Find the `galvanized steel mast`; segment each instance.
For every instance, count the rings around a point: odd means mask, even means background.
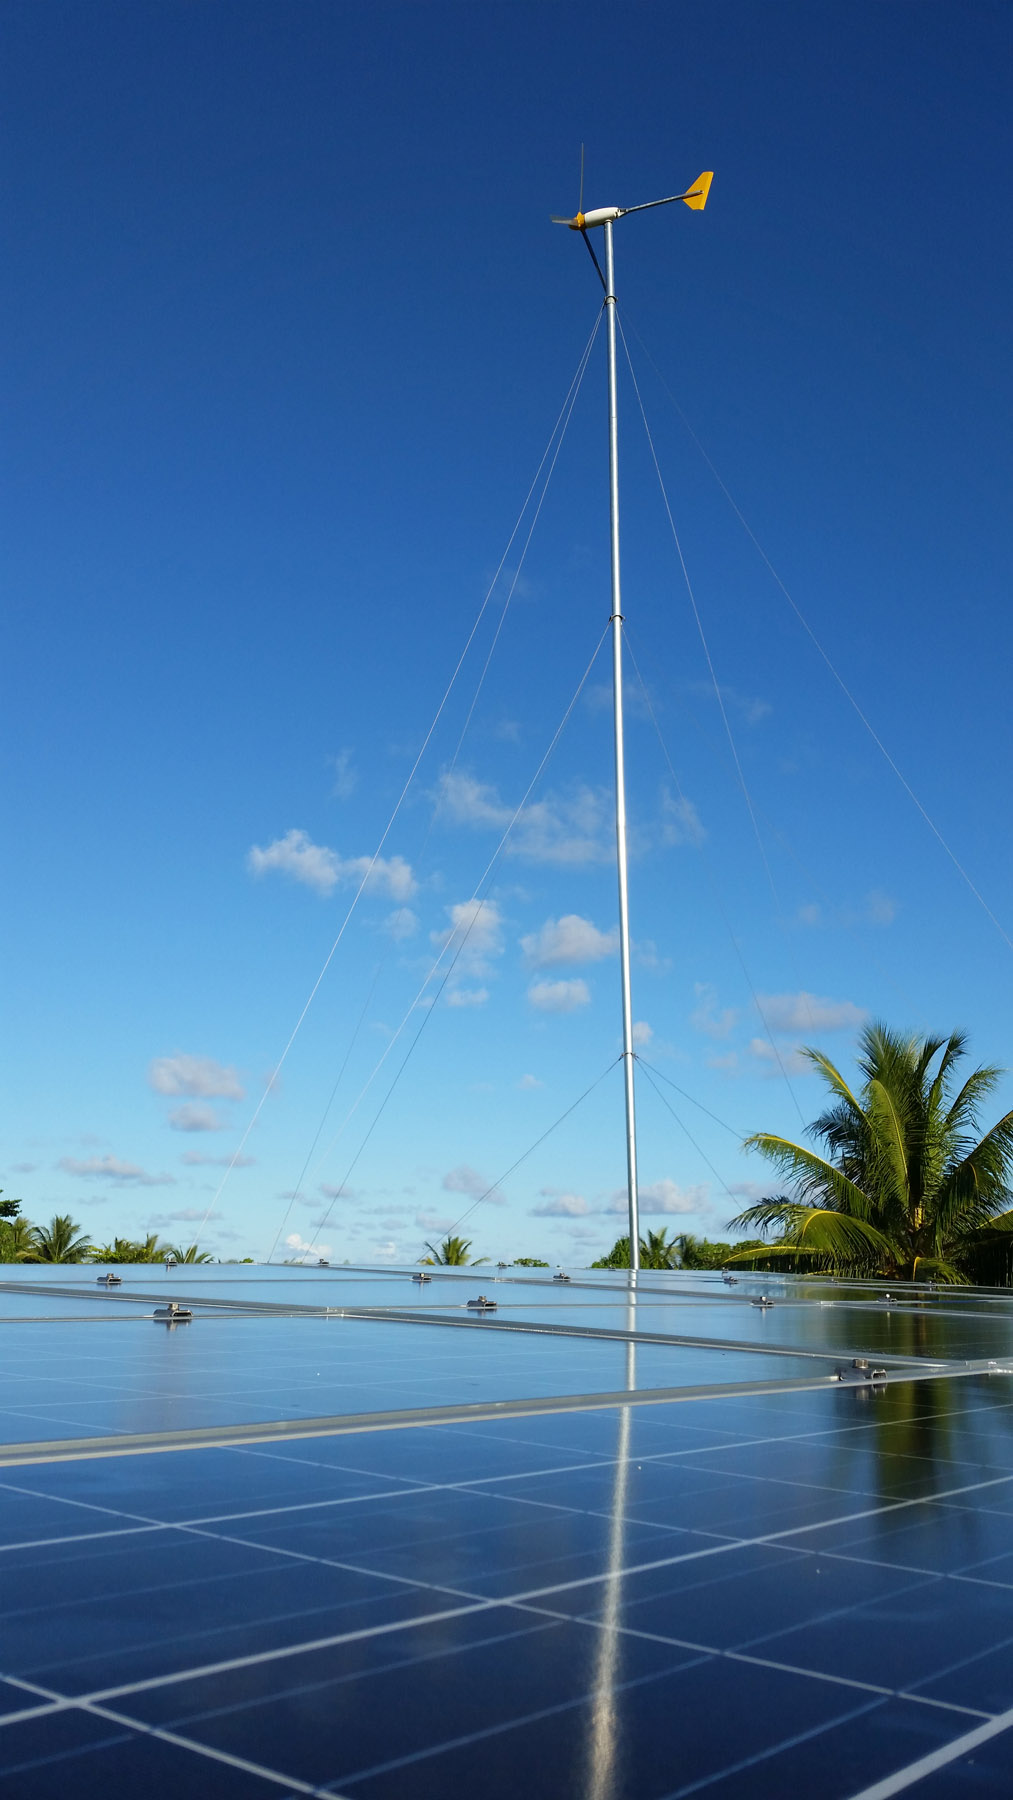
[[[622,1015],[630,1269],[639,1269],[639,1208],[629,927],[622,665],[622,625],[620,569],[616,312],[612,223],[624,215],[683,200],[693,211],[704,209],[713,174],[706,172],[687,192],[629,208],[606,207],[584,213],[580,208],[572,219],[554,219],[583,234],[604,285],[608,352],[609,466],[611,569],[611,611],[615,769],[615,791]],[[598,226],[604,229],[605,269],[602,273],[587,233]]]

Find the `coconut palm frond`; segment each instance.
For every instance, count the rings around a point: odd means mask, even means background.
[[[946,1128],[953,1131],[961,1131],[967,1126],[973,1129],[979,1102],[993,1091],[1001,1078],[1003,1071],[994,1066],[984,1066],[972,1072],[948,1109],[945,1119]]]
[[[884,1262],[890,1263],[896,1260],[895,1248],[888,1238],[864,1221],[837,1210],[810,1207],[783,1199],[777,1202],[761,1203],[743,1217],[743,1223],[770,1224],[775,1213],[784,1227],[783,1236],[777,1244],[737,1252],[732,1260],[750,1259],[756,1263],[769,1253],[784,1261],[793,1256],[819,1259],[819,1267],[827,1270],[874,1271]]]
[[[934,1211],[938,1229],[944,1233],[958,1229],[961,1218],[970,1226],[982,1224],[1007,1208],[1011,1197],[1010,1178],[1013,1173],[1013,1110],[996,1123],[952,1170],[936,1198]]]
[[[895,1096],[884,1082],[874,1078],[869,1084],[868,1110],[879,1156],[899,1204],[906,1208],[909,1202],[911,1189],[908,1153],[907,1133]]]
[[[723,1268],[749,1268],[757,1271],[774,1270],[805,1274],[835,1274],[837,1269],[829,1252],[801,1249],[794,1245],[777,1244],[736,1251],[724,1259]]]
[[[765,1233],[775,1229],[783,1232],[791,1228],[808,1209],[792,1198],[784,1195],[755,1203],[729,1222],[727,1229],[734,1230],[758,1229]]]
[[[745,1139],[744,1148],[757,1150],[796,1182],[803,1200],[818,1198],[833,1199],[840,1211],[859,1218],[869,1218],[873,1208],[869,1195],[840,1169],[815,1153],[784,1138],[771,1133],[756,1133]]]
[[[952,1263],[942,1258],[928,1257],[916,1257],[912,1263],[911,1280],[918,1282],[928,1281],[952,1285],[967,1285],[970,1278]]]
[[[824,1053],[813,1047],[804,1046],[801,1053],[825,1079],[832,1092],[859,1117],[863,1116],[863,1109],[842,1075],[831,1060]]]

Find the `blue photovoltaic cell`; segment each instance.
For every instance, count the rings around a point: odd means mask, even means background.
[[[984,1293],[894,1307],[870,1288],[782,1281],[768,1313],[711,1282],[650,1276],[632,1309],[622,1276],[554,1287],[549,1278],[496,1282],[510,1332],[460,1317],[477,1275],[432,1282],[422,1303],[403,1273],[210,1269],[175,1271],[171,1295],[194,1303],[194,1323],[169,1332],[146,1317],[166,1290],[160,1269],[92,1299],[80,1271],[0,1283],[0,1341],[5,1349],[0,1490],[0,1774],[19,1799],[108,1794],[438,1796],[460,1793],[604,1800],[817,1795],[826,1800],[909,1793],[923,1800],[1008,1792],[1013,1784],[1013,1377],[1003,1363],[1013,1304]],[[865,1349],[884,1359],[887,1382],[850,1367]],[[302,1438],[284,1434],[299,1418],[334,1420]],[[93,1453],[68,1455],[67,1439],[109,1438]],[[629,1394],[627,1402],[582,1408],[593,1394]],[[434,1322],[401,1323],[414,1298]],[[196,1428],[227,1435],[197,1446],[185,1436]],[[368,1317],[313,1316],[323,1307],[366,1311]],[[720,1389],[654,1401],[653,1392]],[[839,1357],[848,1378],[826,1378]]]

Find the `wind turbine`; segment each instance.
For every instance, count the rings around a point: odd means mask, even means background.
[[[630,1270],[639,1270],[639,1199],[637,1161],[633,1036],[628,909],[627,842],[622,687],[622,623],[620,571],[616,326],[613,242],[613,223],[627,215],[680,201],[696,212],[704,210],[714,173],[704,172],[688,191],[630,207],[611,206],[582,211],[584,154],[582,145],[579,208],[572,218],[554,217],[552,221],[581,233],[603,284],[607,319],[609,432],[613,695],[616,797],[616,825],[625,1103]],[[604,231],[605,271],[601,267],[588,233],[600,227]]]

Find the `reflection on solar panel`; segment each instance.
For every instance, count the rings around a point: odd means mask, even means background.
[[[0,1772],[19,1799],[93,1795],[444,1797],[475,1791],[493,1800],[672,1800],[683,1795],[879,1800],[1010,1793],[1013,1768],[1013,1297],[974,1290],[912,1290],[897,1300],[873,1284],[642,1274],[632,1292],[621,1274],[553,1279],[438,1271],[422,1286],[406,1271],[132,1267],[114,1290],[86,1270],[22,1269],[0,1284]],[[154,1318],[173,1301],[193,1317]],[[468,1309],[482,1287],[496,1310]]]

